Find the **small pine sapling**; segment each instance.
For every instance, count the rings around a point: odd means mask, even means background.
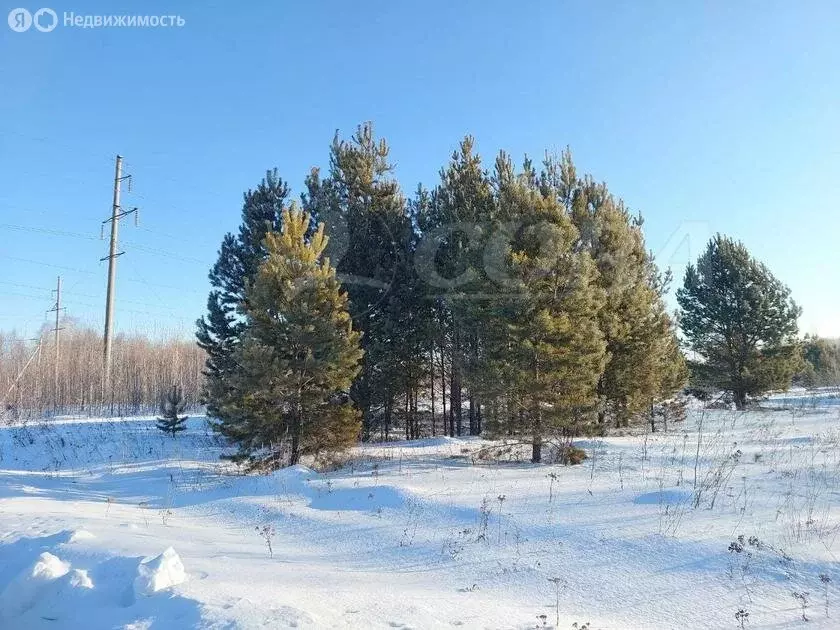
[[[735,617],[740,626],[741,630],[744,630],[745,624],[748,620],[749,616],[749,612],[744,609],[740,609],[735,613]]]
[[[178,433],[186,430],[186,425],[187,415],[181,415],[186,410],[186,403],[181,390],[177,385],[173,385],[172,389],[163,397],[160,407],[162,417],[157,419],[156,427],[160,430],[174,437]]]

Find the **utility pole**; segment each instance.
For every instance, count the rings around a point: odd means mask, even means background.
[[[56,298],[56,302],[54,308],[47,312],[55,312],[55,326],[53,330],[55,336],[54,341],[55,345],[54,354],[54,412],[57,412],[59,405],[59,378],[60,340],[60,332],[62,329],[60,326],[60,314],[63,309],[61,306],[61,278],[59,275],[57,279]],[[39,357],[40,355],[40,343],[39,345]]]
[[[109,255],[99,260],[108,260],[108,273],[106,303],[104,339],[104,356],[103,395],[106,401],[110,393],[111,360],[114,298],[116,269],[116,258],[125,252],[117,252],[119,219],[131,213],[135,213],[135,223],[137,219],[137,208],[127,211],[123,211],[120,205],[121,184],[123,180],[128,180],[130,192],[131,186],[131,176],[122,176],[122,156],[116,155],[112,210],[111,217],[102,222],[104,232],[104,224],[111,222]]]

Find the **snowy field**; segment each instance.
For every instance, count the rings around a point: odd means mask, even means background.
[[[301,466],[264,477],[243,477],[217,459],[221,450],[202,418],[190,419],[190,430],[174,439],[161,435],[150,420],[73,421],[0,428],[0,627],[4,629],[361,628],[619,628],[840,628],[840,510],[840,406],[810,401],[792,408],[759,412],[693,411],[687,420],[663,432],[578,441],[591,457],[579,466],[533,465],[490,453],[492,443],[476,439],[437,439],[359,447],[339,469],[319,473]]]

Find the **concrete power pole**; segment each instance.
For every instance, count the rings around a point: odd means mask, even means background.
[[[103,395],[107,401],[110,394],[111,384],[111,361],[114,299],[116,268],[116,259],[124,252],[117,252],[119,219],[131,213],[135,213],[135,221],[137,209],[123,211],[120,204],[121,182],[127,179],[129,183],[129,192],[131,187],[131,176],[122,176],[122,156],[117,155],[116,160],[112,209],[111,217],[103,222],[103,230],[106,223],[111,222],[109,255],[99,260],[108,260],[108,273],[106,303],[104,339],[104,356]]]
[[[63,309],[61,306],[61,277],[57,277],[56,300],[55,307],[48,312],[55,312],[55,326],[53,330],[55,336],[54,341],[55,345],[54,352],[54,411],[57,412],[59,404],[60,393],[59,390],[59,376],[60,372],[59,368],[60,350],[60,332],[62,329],[60,326],[60,314]],[[39,360],[40,358],[40,342],[39,344]]]

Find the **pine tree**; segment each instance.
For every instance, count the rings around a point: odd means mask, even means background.
[[[423,234],[422,244],[417,253],[417,263],[440,324],[437,347],[447,354],[450,365],[450,382],[449,433],[454,436],[463,434],[463,415],[464,387],[468,388],[470,435],[479,433],[481,400],[479,394],[484,377],[482,354],[482,323],[499,287],[491,286],[484,257],[489,238],[495,229],[495,202],[489,177],[482,167],[480,157],[474,150],[474,138],[466,136],[452,155],[449,163],[440,173],[441,180],[418,216],[418,225]]]
[[[157,419],[156,426],[158,429],[174,437],[178,433],[186,430],[186,421],[188,417],[179,415],[185,411],[186,405],[181,388],[174,384],[172,387],[162,399],[160,406],[161,418]]]
[[[415,238],[405,202],[389,161],[389,148],[385,140],[376,138],[371,123],[361,124],[348,142],[336,136],[331,147],[329,173],[325,179],[315,169],[308,178],[304,206],[317,212],[334,239],[327,252],[336,263],[338,277],[348,294],[350,311],[355,328],[361,332],[364,357],[362,369],[351,390],[352,398],[363,413],[363,437],[368,438],[378,426],[385,434],[390,430],[398,397],[416,389],[418,370],[398,369],[405,357],[404,341],[411,336],[404,327],[409,321],[404,300],[411,291],[413,269],[410,256]]]
[[[258,187],[245,193],[242,211],[242,222],[236,235],[229,233],[223,239],[216,262],[208,275],[212,288],[207,302],[208,314],[197,321],[197,343],[207,354],[205,374],[206,380],[203,401],[210,416],[219,414],[219,405],[229,397],[229,378],[238,370],[233,355],[243,329],[242,318],[237,315],[237,309],[246,298],[245,289],[248,281],[253,278],[259,265],[266,255],[263,240],[268,232],[280,230],[283,212],[288,204],[289,188],[274,170],[268,172]]]
[[[744,409],[749,395],[761,395],[768,390],[789,387],[792,376],[803,367],[796,337],[798,329],[797,322],[801,310],[791,298],[789,289],[773,276],[766,266],[753,258],[743,244],[718,234],[711,241],[695,265],[690,265],[686,271],[683,286],[676,292],[680,310],[680,325],[691,347],[701,358],[691,365],[696,385],[710,385],[732,393],[737,409]]]
[[[242,339],[233,354],[239,368],[230,378],[231,394],[220,407],[220,432],[240,445],[240,456],[264,466],[273,467],[287,463],[296,464],[301,456],[346,447],[359,437],[359,415],[346,395],[358,371],[362,352],[359,346],[360,334],[353,330],[346,294],[341,291],[335,270],[323,255],[328,241],[321,223],[309,239],[310,216],[293,207],[283,212],[281,233],[269,232],[264,239],[266,255],[246,289],[242,312],[245,318]]]
[[[507,307],[499,312],[506,313],[507,343],[493,345],[500,354],[495,362],[506,370],[513,405],[519,413],[519,429],[532,435],[532,462],[541,462],[543,441],[548,437],[560,437],[567,440],[589,424],[596,408],[595,387],[604,365],[604,343],[598,327],[597,315],[604,295],[597,285],[597,271],[588,253],[574,250],[579,234],[556,197],[543,195],[536,187],[533,172],[527,162],[523,173],[515,176],[504,159],[497,163],[497,176],[501,210],[505,218],[518,226],[510,241],[509,259],[509,296]]]
[[[645,247],[641,218],[631,216],[622,202],[611,194],[605,184],[598,184],[590,177],[579,178],[568,149],[558,158],[547,156],[538,183],[544,194],[554,196],[565,208],[578,230],[577,249],[589,252],[597,267],[597,282],[606,297],[598,312],[599,328],[607,344],[606,364],[597,386],[599,398],[599,420],[602,433],[606,428],[606,418],[610,417],[618,426],[646,417],[653,403],[673,395],[682,385],[681,380],[686,374],[671,318],[667,314],[663,296],[667,289],[668,275],[662,277]]]

